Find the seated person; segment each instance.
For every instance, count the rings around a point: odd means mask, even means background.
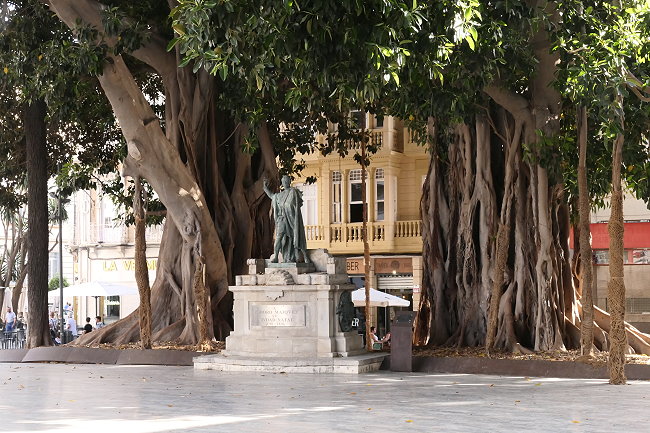
[[[86,334],[93,331],[93,327],[90,323],[90,317],[87,317],[86,319],[86,323],[83,329],[84,329],[84,334]]]
[[[370,329],[370,336],[372,340],[373,343],[378,342],[380,342],[380,340],[376,334],[376,329],[373,325]]]

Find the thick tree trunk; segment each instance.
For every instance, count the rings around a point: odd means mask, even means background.
[[[608,226],[610,239],[609,253],[610,257],[609,267],[610,271],[610,280],[608,286],[608,303],[611,316],[611,328],[609,333],[611,342],[610,346],[608,364],[611,384],[625,384],[626,380],[624,368],[625,364],[625,354],[627,347],[627,340],[624,320],[625,308],[625,293],[623,259],[624,250],[623,239],[624,231],[623,204],[621,172],[622,154],[624,138],[620,132],[614,142],[612,153],[612,181],[611,214]]]
[[[579,107],[577,119],[578,129],[579,158],[578,173],[579,201],[579,225],[581,265],[581,301],[583,314],[581,324],[581,353],[585,356],[591,356],[593,352],[593,341],[594,337],[593,328],[594,323],[593,304],[593,270],[592,251],[590,241],[590,196],[587,182],[586,163],[588,128],[587,111],[585,107]]]
[[[49,331],[47,295],[48,289],[47,273],[48,265],[48,252],[47,163],[46,130],[45,118],[46,114],[46,105],[43,99],[38,99],[27,105],[25,112],[25,132],[26,144],[28,188],[28,242],[29,260],[28,264],[29,280],[28,303],[28,329],[27,348],[53,345]]]
[[[139,293],[140,303],[138,311],[140,330],[140,340],[142,349],[150,349],[152,346],[151,335],[152,331],[151,326],[151,293],[146,256],[146,238],[145,236],[146,226],[143,193],[141,179],[137,176],[134,180],[135,188],[133,200],[133,208],[135,224],[135,244],[134,248],[135,276]]]
[[[269,252],[272,233],[268,213],[269,206],[262,189],[262,177],[277,177],[273,148],[266,125],[259,130],[260,151],[251,157],[240,152],[241,135],[231,133],[241,129],[216,107],[215,77],[202,70],[194,74],[190,68],[177,68],[179,53],[167,53],[165,40],[153,36],[145,45],[132,54],[139,60],[150,65],[159,75],[165,87],[165,127],[164,131],[121,56],[113,57],[105,66],[100,82],[112,106],[128,145],[128,156],[124,165],[124,175],[144,178],[154,189],[167,210],[165,233],[161,242],[158,273],[152,288],[152,323],[153,339],[189,344],[209,341],[213,336],[222,340],[232,330],[232,296],[228,291],[228,284],[233,282],[235,274],[241,272],[247,258],[264,256]],[[100,4],[92,0],[50,0],[49,5],[69,27],[75,28],[77,19],[101,28]],[[136,341],[138,337],[137,312],[123,320],[79,339],[79,343]]]

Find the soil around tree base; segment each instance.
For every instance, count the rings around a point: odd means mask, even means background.
[[[12,349],[0,350],[0,362],[19,363],[30,363],[47,362],[77,364],[138,365],[193,366],[193,358],[204,353],[191,350],[151,349],[144,350],[129,348],[120,349],[114,348],[100,348],[65,346],[43,347],[29,349]]]
[[[413,371],[425,373],[470,374],[482,374],[508,376],[573,378],[578,379],[609,379],[609,374],[607,368],[607,352],[596,353],[591,360],[584,360],[577,351],[546,352],[530,354],[519,354],[500,352],[493,352],[489,357],[483,348],[462,348],[458,349],[444,348],[415,348],[413,352]],[[627,355],[625,371],[628,379],[633,380],[650,380],[650,357],[642,355]],[[390,369],[390,362],[388,357],[381,369]]]

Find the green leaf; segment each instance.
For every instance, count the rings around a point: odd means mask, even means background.
[[[467,35],[465,39],[469,46],[472,51],[476,50],[475,49],[475,43],[471,35]]]
[[[474,41],[478,42],[478,37],[477,30],[474,28],[476,27],[469,27],[469,29],[468,30]]]
[[[166,48],[166,49],[168,52],[172,50],[176,45],[179,41],[179,38],[173,38],[168,44]]]

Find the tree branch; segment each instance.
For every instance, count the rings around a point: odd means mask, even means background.
[[[101,15],[106,6],[94,0],[41,0],[50,7],[69,28],[74,30],[77,19],[96,28],[97,30],[102,31],[103,27]],[[166,40],[157,34],[152,33],[148,41],[131,55],[154,68],[161,76],[165,80],[175,76],[176,66],[176,60],[174,54],[166,52]],[[111,38],[107,38],[106,42],[111,46],[115,44],[116,39]]]
[[[532,118],[529,103],[526,99],[510,91],[495,83],[493,83],[486,86],[483,90],[493,100],[513,115],[516,119],[525,124],[526,123],[532,122]]]

